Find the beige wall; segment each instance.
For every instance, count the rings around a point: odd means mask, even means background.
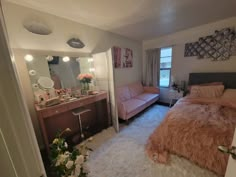
[[[205,59],[199,60],[195,57],[184,57],[184,51],[185,43],[197,41],[199,37],[202,37],[213,34],[215,30],[220,29],[227,27],[236,27],[236,17],[235,17],[213,23],[200,26],[172,34],[151,40],[143,41],[143,54],[144,54],[146,49],[166,47],[167,46],[173,46],[172,74],[178,80],[183,80],[188,81],[188,76],[190,72],[236,72],[236,56],[231,56],[230,60],[213,62],[209,59]],[[168,89],[161,89],[161,100],[165,102],[169,102],[168,95]],[[143,64],[144,62],[143,69],[145,73],[145,56],[143,55]]]
[[[33,106],[33,100],[32,91],[30,91],[30,87],[28,75],[26,72],[26,67],[23,58],[24,54],[28,53],[44,55],[50,54],[57,55],[70,55],[67,53],[72,53],[72,56],[88,56],[92,54],[106,51],[113,46],[118,46],[132,49],[134,56],[134,66],[130,69],[125,69],[115,70],[116,74],[116,85],[121,85],[141,80],[142,72],[142,42],[132,40],[118,35],[81,24],[61,18],[24,7],[9,3],[4,1],[3,6],[4,13],[11,46],[14,50],[14,54],[15,58],[18,63],[17,68],[22,84],[24,87],[25,96],[31,115],[40,145],[42,145],[42,141],[39,129],[38,121]],[[23,27],[22,22],[30,18],[39,19],[47,23],[53,31],[53,33],[47,36],[36,35],[25,30]],[[84,42],[85,46],[83,49],[74,49],[69,47],[65,42],[71,37],[79,37]]]

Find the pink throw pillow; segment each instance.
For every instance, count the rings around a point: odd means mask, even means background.
[[[222,96],[224,89],[224,85],[213,85],[211,86],[192,86],[191,88],[190,97],[193,98],[216,98]]]

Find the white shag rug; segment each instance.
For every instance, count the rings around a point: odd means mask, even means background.
[[[153,163],[147,156],[145,150],[145,145],[149,136],[160,122],[161,122],[167,112],[168,112],[169,108],[162,106],[158,105],[154,105],[141,114],[140,114],[134,119],[132,119],[129,125],[123,127],[120,133],[116,134],[113,128],[110,128],[94,136],[94,140],[92,142],[89,146],[94,150],[91,154],[88,164],[90,168],[90,172],[89,177],[217,177],[217,175],[205,169],[203,169],[189,161],[183,158],[173,155],[171,155],[170,162],[168,165],[160,164]]]

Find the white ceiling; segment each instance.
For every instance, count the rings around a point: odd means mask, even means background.
[[[72,20],[84,24],[115,33],[138,40],[145,40],[161,36],[185,29],[201,25],[234,16],[236,16],[236,0],[8,0],[8,1],[34,9]]]

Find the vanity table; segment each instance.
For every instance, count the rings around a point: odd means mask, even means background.
[[[63,130],[69,127],[72,131],[67,134],[67,137],[71,137],[79,133],[80,128],[77,121],[78,121],[76,117],[72,114],[73,110],[80,108],[84,108],[92,110],[80,116],[83,124],[83,128],[86,128],[86,130],[90,134],[84,137],[86,138],[110,126],[111,126],[110,110],[108,104],[108,92],[102,91],[95,95],[90,95],[79,98],[72,101],[64,102],[53,106],[41,108],[37,105],[35,105],[36,110],[37,114],[40,124],[44,140],[45,145],[47,150],[49,150],[49,145],[53,140],[58,132]]]

